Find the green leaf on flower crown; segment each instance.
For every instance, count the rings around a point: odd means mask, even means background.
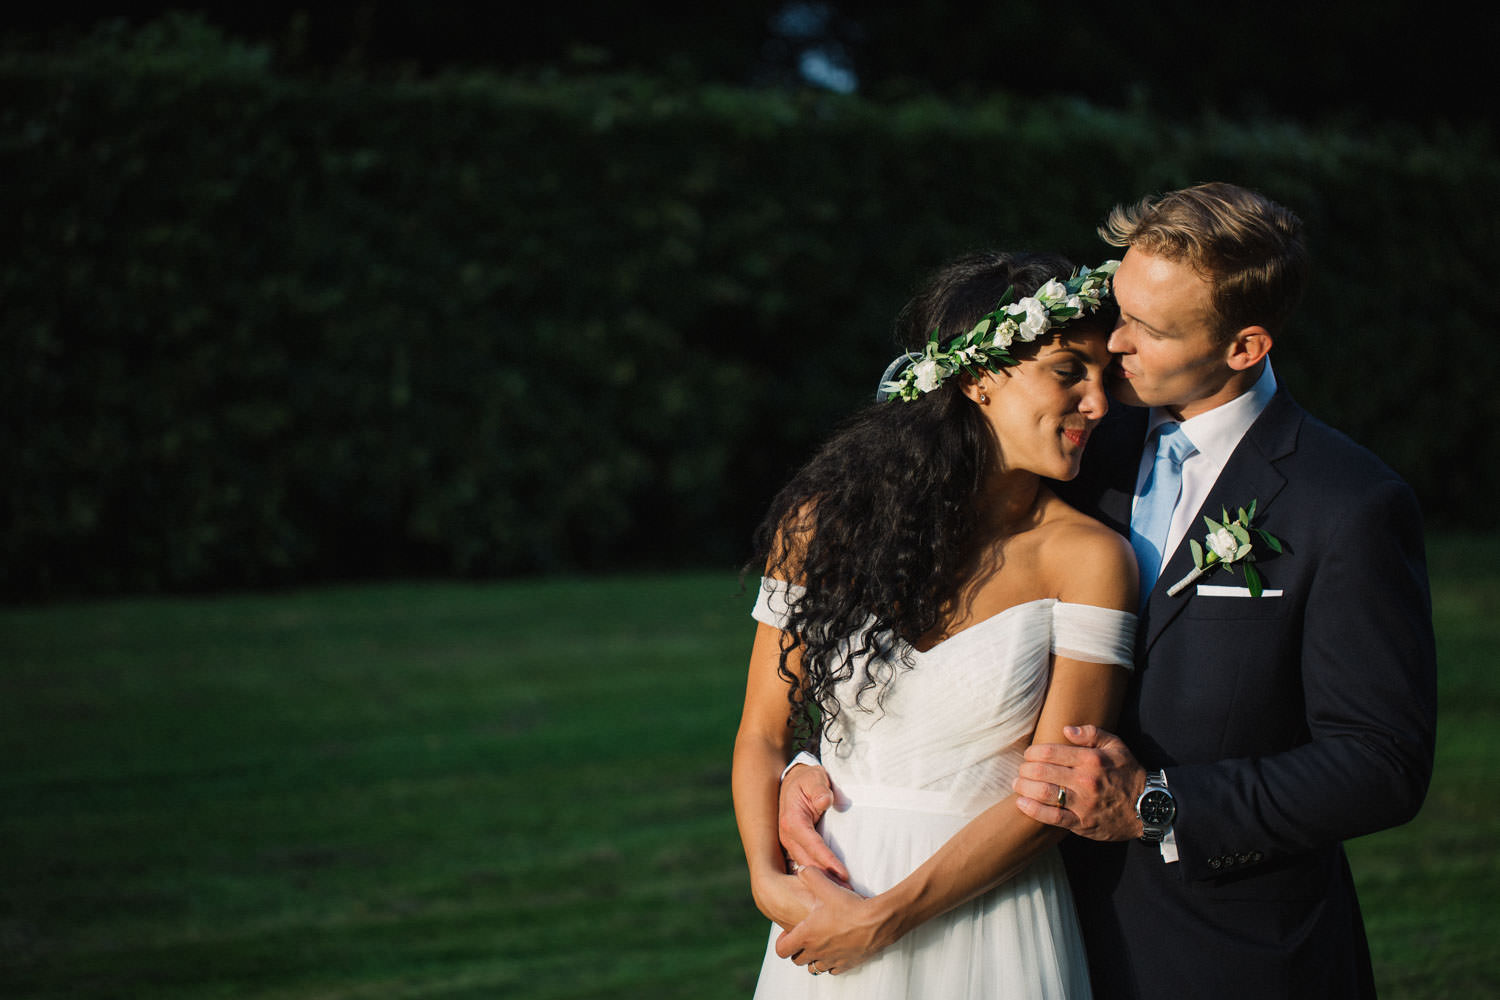
[[[1283,550],[1280,540],[1264,529],[1255,529],[1257,534],[1260,536],[1267,546],[1277,553],[1281,553]]]
[[[1244,564],[1244,571],[1246,583],[1252,597],[1256,598],[1260,597],[1263,591],[1263,582],[1259,573],[1252,564],[1248,562]]]
[[[1204,552],[1202,546],[1195,540],[1190,540],[1189,542],[1195,568],[1201,569],[1204,568]]]

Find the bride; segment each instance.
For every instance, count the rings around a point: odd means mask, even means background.
[[[1061,833],[1024,817],[1014,806],[1010,786],[1029,742],[1062,742],[1065,725],[1111,725],[1124,690],[1134,633],[1136,569],[1126,540],[1060,501],[1043,481],[1074,478],[1090,432],[1108,409],[1103,381],[1112,311],[1108,296],[1113,264],[1071,275],[1069,262],[1052,254],[988,253],[961,258],[935,275],[897,319],[904,342],[922,347],[891,365],[878,402],[856,415],[776,497],[757,534],[757,565],[764,563],[745,701],[734,752],[733,797],[756,904],[781,929],[812,919],[840,929],[841,945],[780,957],[773,925],[755,997],[1083,997],[1090,993],[1082,942],[1055,844]],[[795,749],[816,744],[836,794],[821,831],[842,865],[790,873],[776,830],[779,780]]]

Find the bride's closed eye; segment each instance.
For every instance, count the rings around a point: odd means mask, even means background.
[[[1065,366],[1054,369],[1054,374],[1065,384],[1074,384],[1083,379],[1086,375],[1086,371],[1081,365],[1075,365],[1071,366]]]

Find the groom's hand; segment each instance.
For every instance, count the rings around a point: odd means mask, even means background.
[[[778,813],[778,833],[783,848],[796,865],[823,870],[837,881],[848,884],[848,870],[816,830],[816,824],[835,800],[827,773],[821,766],[799,765],[791,770],[781,784]]]
[[[1064,734],[1071,744],[1035,744],[1028,748],[1013,788],[1017,794],[1016,807],[1031,819],[1098,841],[1126,841],[1140,837],[1143,829],[1134,806],[1145,785],[1145,771],[1118,737],[1094,726],[1065,727]],[[1059,805],[1059,788],[1064,793]]]

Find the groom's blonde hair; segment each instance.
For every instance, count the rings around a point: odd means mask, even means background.
[[[1116,206],[1098,232],[1112,246],[1136,248],[1151,255],[1187,264],[1211,282],[1218,334],[1226,340],[1242,327],[1263,326],[1275,337],[1281,333],[1301,297],[1309,264],[1300,220],[1293,212],[1253,191],[1231,184],[1216,181],[1144,199],[1131,206]]]

